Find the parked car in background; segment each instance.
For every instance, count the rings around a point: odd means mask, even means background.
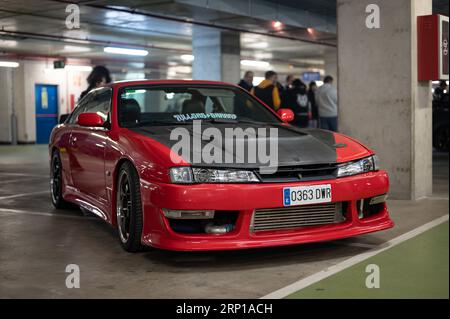
[[[441,100],[437,100],[433,101],[433,138],[433,147],[438,151],[448,152],[449,150],[450,135],[449,132],[449,97],[448,92]]]

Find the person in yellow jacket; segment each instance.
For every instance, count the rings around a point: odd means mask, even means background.
[[[272,71],[267,71],[265,74],[265,79],[257,86],[252,88],[251,93],[261,100],[270,107],[276,111],[278,110],[281,104],[280,92],[277,86],[277,80],[278,76],[276,72]]]

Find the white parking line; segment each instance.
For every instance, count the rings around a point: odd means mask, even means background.
[[[440,200],[447,200],[448,202],[449,198],[449,197],[432,196],[427,196],[423,198],[426,198],[424,199]]]
[[[41,191],[28,193],[24,193],[12,195],[9,195],[0,197],[0,200],[16,198],[21,197],[35,195],[47,193],[49,194],[51,192],[48,190],[44,190],[46,191]]]
[[[18,176],[31,177],[48,178],[49,178],[49,175],[32,174],[24,173],[20,173],[4,172],[0,172],[0,175],[11,176]]]
[[[302,289],[322,280],[343,270],[363,261],[397,245],[418,235],[428,230],[449,220],[449,215],[445,215],[410,231],[386,242],[382,246],[354,256],[328,268],[324,270],[302,279],[287,286],[262,297],[260,299],[280,299],[292,294]]]
[[[14,183],[17,182],[26,182],[32,180],[43,178],[44,177],[39,177],[35,176],[37,177],[30,177],[18,179],[6,180],[0,181],[0,184]]]
[[[362,248],[366,248],[371,249],[376,248],[381,246],[376,244],[371,244],[355,242],[348,242],[332,241],[331,244],[339,246],[348,246]]]
[[[43,212],[36,212],[21,210],[16,209],[0,208],[0,215],[5,214],[11,215],[12,214],[18,214],[35,215],[39,216],[56,217],[68,218],[83,219],[89,219],[98,220],[99,218],[92,216],[84,216],[78,215],[80,216],[74,215],[66,215]]]

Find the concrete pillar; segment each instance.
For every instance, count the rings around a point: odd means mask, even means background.
[[[430,194],[432,190],[432,118],[430,82],[417,82],[417,47],[416,16],[432,14],[432,0],[358,0],[337,0],[338,34],[338,63],[339,85],[338,90],[340,131],[358,139],[375,150],[381,159],[381,165],[390,173],[391,185],[390,197],[400,199],[416,199]],[[366,28],[366,6],[374,2],[380,7],[380,28]]]
[[[221,30],[198,26],[194,26],[193,33],[193,54],[195,58],[193,62],[193,79],[202,80],[213,80],[237,83],[240,78],[240,37],[239,33],[221,31]]]
[[[338,51],[334,48],[330,48],[325,54],[324,58],[325,62],[325,75],[331,75],[334,79],[334,83],[333,83],[337,88],[338,81],[337,52]]]
[[[0,144],[8,143],[12,143],[11,119],[12,109],[12,76],[15,69],[9,68],[0,68],[0,83],[3,83],[0,86],[0,97],[1,95],[0,104]]]
[[[148,79],[167,79],[168,75],[167,77],[168,68],[166,64],[159,64],[148,62],[147,61],[144,65],[144,70],[145,78]]]

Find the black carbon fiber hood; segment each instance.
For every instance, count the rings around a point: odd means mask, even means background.
[[[190,158],[183,158],[194,166],[255,168],[268,165],[267,161],[263,163],[256,155],[256,161],[248,156],[249,144],[258,140],[266,142],[266,154],[269,154],[269,140],[276,141],[278,146],[277,155],[278,166],[308,165],[315,164],[333,164],[337,161],[334,133],[327,131],[315,129],[300,129],[289,125],[253,124],[242,123],[232,124],[228,123],[222,124],[202,122],[200,130],[195,130],[192,125],[165,125],[134,128],[129,128],[134,132],[155,140],[171,149],[182,138],[174,136],[171,140],[171,132],[176,129],[185,130],[185,136],[189,136],[191,145],[190,150]],[[202,160],[193,162],[194,158],[202,158],[199,153],[199,148],[192,147],[194,136],[201,150],[214,148],[221,150],[223,156],[221,161],[217,163],[206,163]],[[231,129],[239,128],[246,132],[246,138],[231,138],[236,143],[242,143],[245,153],[240,155],[237,151],[229,152],[225,141],[231,141],[227,136],[226,128]],[[211,128],[222,136],[222,141],[210,137]],[[257,129],[265,129],[267,137],[262,137]],[[272,135],[270,129],[277,129],[277,138]],[[225,163],[225,158],[232,158],[232,163]]]

